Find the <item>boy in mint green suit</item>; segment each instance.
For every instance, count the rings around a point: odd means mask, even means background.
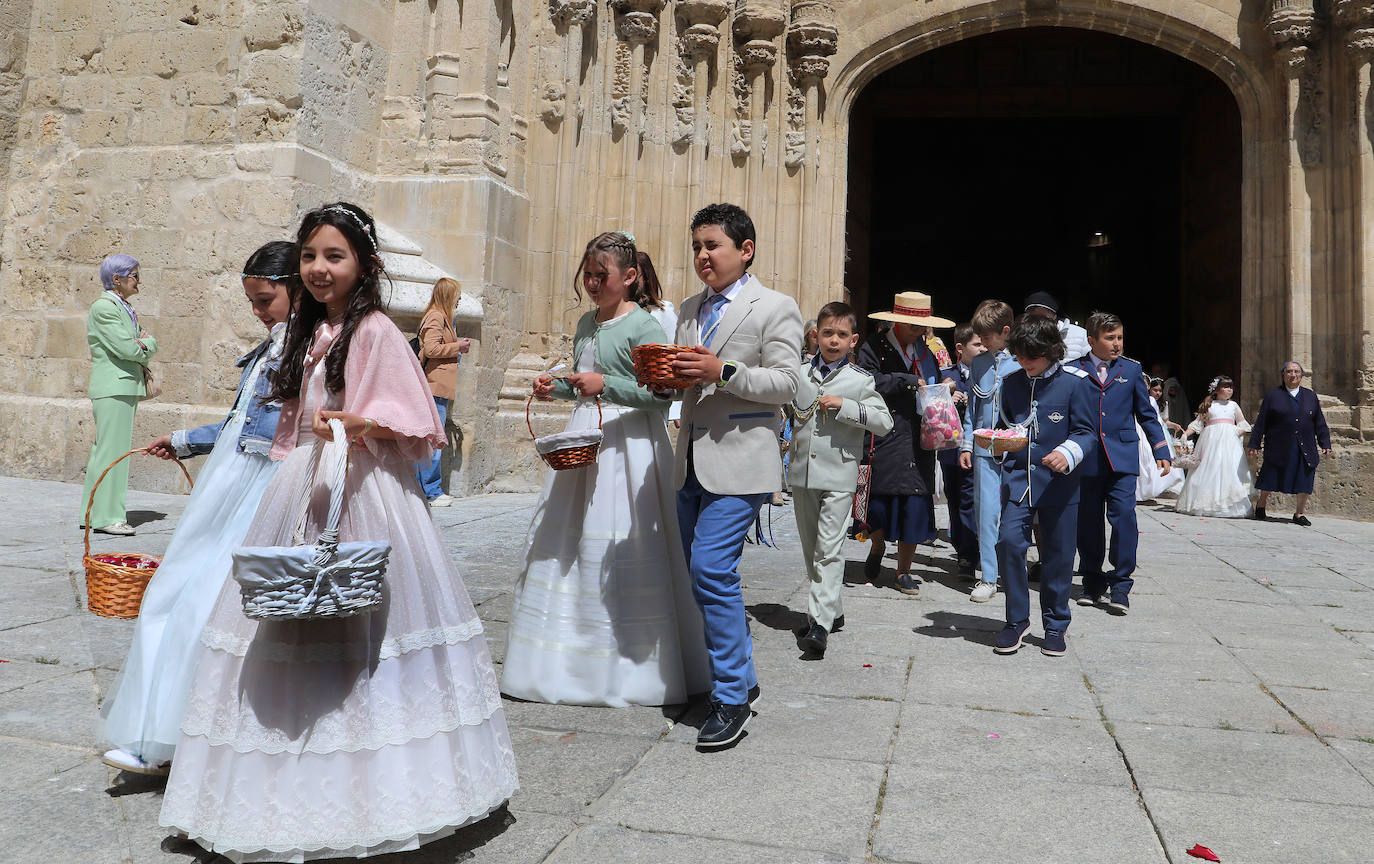
[[[88,317],[88,341],[92,363],[88,394],[91,400],[96,424],[96,436],[86,470],[81,509],[83,526],[92,488],[108,466],[131,448],[134,417],[138,401],[147,395],[144,371],[157,348],[156,340],[141,329],[135,312],[127,300],[139,290],[138,262],[128,255],[110,255],[101,265],[100,275],[105,290],[92,305]],[[129,464],[125,460],[109,472],[98,488],[90,512],[90,526],[100,533],[128,535],[135,533],[124,519]]]

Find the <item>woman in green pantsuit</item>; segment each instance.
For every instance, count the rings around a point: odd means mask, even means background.
[[[139,327],[137,314],[127,300],[139,291],[139,264],[132,256],[116,254],[107,257],[101,264],[100,277],[105,290],[92,305],[88,318],[88,341],[92,362],[88,395],[91,399],[96,425],[96,437],[86,469],[81,511],[83,523],[91,489],[107,466],[131,449],[135,411],[138,401],[147,395],[145,371],[157,347],[156,340]],[[126,522],[125,505],[129,466],[126,460],[110,471],[98,488],[90,514],[92,530],[105,534],[132,535],[135,530]]]

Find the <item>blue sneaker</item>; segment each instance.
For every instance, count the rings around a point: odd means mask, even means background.
[[[1106,603],[1106,610],[1111,614],[1119,616],[1124,616],[1128,614],[1129,610],[1129,600],[1128,595],[1121,593],[1119,594],[1113,594]]]
[[[1030,626],[1028,621],[1020,624],[1007,624],[997,635],[994,649],[995,653],[1007,655],[1016,653],[1021,646],[1024,635],[1028,632]]]
[[[1066,652],[1066,640],[1063,633],[1051,631],[1047,631],[1043,640],[1041,650],[1042,654],[1053,657],[1062,657]]]

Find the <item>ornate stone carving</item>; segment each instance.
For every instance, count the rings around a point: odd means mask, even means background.
[[[1298,139],[1299,158],[1304,166],[1311,167],[1321,164],[1323,155],[1326,123],[1325,63],[1320,53],[1313,53],[1304,64],[1298,79],[1299,88],[1298,117],[1299,132]]]
[[[549,10],[551,19],[557,24],[563,27],[579,27],[591,18],[595,11],[596,5],[596,0],[549,0]]]
[[[564,104],[566,89],[563,85],[552,82],[548,82],[543,86],[540,97],[540,103],[539,116],[542,121],[551,126],[557,126],[565,117]]]
[[[680,38],[680,53],[694,60],[702,58],[708,58],[715,53],[720,41],[720,33],[717,26],[704,24],[693,24],[685,30]]]
[[[618,137],[627,131],[633,110],[631,87],[632,83],[631,74],[633,56],[630,44],[622,40],[615,43],[613,66],[614,71],[611,92],[611,121],[613,134]]]
[[[773,40],[782,33],[787,23],[787,15],[781,0],[736,0],[733,27],[734,34],[739,41],[746,42],[753,40]]]
[[[835,16],[833,3],[826,0],[793,0],[790,23],[787,28],[787,46],[789,55],[795,61],[804,58],[825,58],[835,53],[838,45],[838,30],[834,22]],[[828,63],[824,66],[828,72]]]
[[[1265,23],[1265,28],[1281,58],[1285,61],[1292,73],[1296,73],[1309,56],[1317,25],[1315,11],[1310,0],[1274,0]]]
[[[1374,56],[1374,0],[1337,0],[1331,6],[1331,15],[1334,23],[1345,31],[1344,48],[1347,54],[1358,62],[1365,62]]]
[[[772,41],[762,40],[752,40],[739,47],[739,56],[744,69],[751,72],[759,72],[773,66],[776,61],[778,50],[777,46]]]
[[[709,139],[709,105],[697,106],[697,64],[711,61],[717,51],[721,37],[719,26],[729,13],[731,5],[730,0],[678,0],[675,7],[679,34],[673,105],[675,116],[672,138],[674,146],[683,148],[700,133],[703,143]],[[697,127],[697,113],[699,109],[704,121],[699,131]],[[703,88],[703,99],[707,95]]]

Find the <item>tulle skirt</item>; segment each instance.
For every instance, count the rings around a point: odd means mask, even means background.
[[[197,670],[161,814],[161,822],[234,861],[297,861],[340,856],[358,857],[413,849],[487,815],[510,797],[517,787],[514,757],[481,624],[427,510],[410,463],[391,448],[381,460],[363,448],[351,454],[340,533],[342,540],[386,540],[392,545],[380,610],[346,619],[260,623],[243,616],[237,582],[227,578],[202,636]],[[289,545],[316,539],[328,507],[328,489],[317,471],[321,446],[304,441],[288,456],[263,498],[244,543],[253,546]]]
[[[693,597],[676,515],[672,452],[662,414],[603,403],[603,441],[595,465],[573,470],[549,471],[526,541],[525,569],[517,581],[503,666],[502,692],[514,697],[548,703],[615,706],[676,704],[710,688],[709,665],[701,616]],[[575,407],[567,430],[594,428],[598,419],[595,405],[584,403]]]
[[[230,564],[230,556],[248,530],[261,497],[278,466],[263,455],[239,452],[236,444],[245,419],[241,413],[225,425],[201,471],[180,522],[161,563],[145,590],[128,657],[102,708],[104,740],[154,764],[172,759],[193,677],[199,637],[219,595]]]
[[[1156,498],[1165,492],[1180,487],[1184,482],[1184,471],[1173,467],[1168,474],[1162,474],[1156,463],[1156,459],[1142,427],[1136,422],[1136,430],[1139,442],[1139,471],[1137,483],[1136,501],[1143,501]],[[1165,442],[1169,444],[1168,451],[1171,459],[1174,451],[1166,430]]]
[[[1199,516],[1224,517],[1245,517],[1254,513],[1251,498],[1253,487],[1250,468],[1236,426],[1228,423],[1219,423],[1205,427],[1198,440],[1195,451],[1199,461],[1198,467],[1188,472],[1176,505],[1176,512]]]

